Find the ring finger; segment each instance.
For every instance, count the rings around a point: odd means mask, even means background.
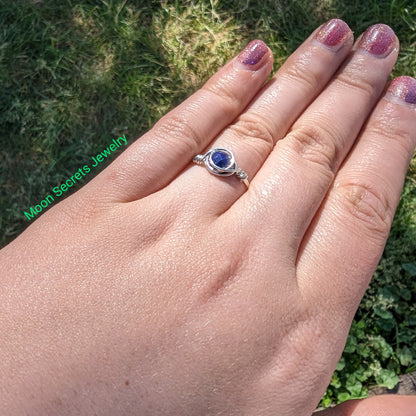
[[[346,23],[338,19],[333,19],[316,30],[287,61],[259,93],[243,113],[210,144],[209,148],[225,148],[232,151],[239,167],[247,173],[249,181],[253,177],[273,148],[277,140],[285,135],[290,126],[315,97],[320,93],[349,52],[353,41],[353,35]],[[203,202],[204,209],[217,214],[227,209],[247,188],[236,178],[219,178],[212,175],[205,169],[194,166],[179,177],[170,186],[176,190],[178,186],[184,194]],[[205,153],[206,149],[201,149],[201,153]]]

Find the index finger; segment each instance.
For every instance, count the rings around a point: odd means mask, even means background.
[[[223,129],[239,115],[265,82],[272,68],[272,53],[265,43],[260,40],[252,40],[240,54],[229,62],[207,81],[205,85],[180,105],[163,117],[152,129],[133,144],[106,170],[97,178],[105,187],[109,198],[118,201],[130,201],[141,198],[162,188],[181,172],[191,161],[193,157],[208,145],[218,134]]]

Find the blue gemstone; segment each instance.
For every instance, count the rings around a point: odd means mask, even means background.
[[[223,169],[229,167],[230,162],[231,158],[231,155],[222,151],[215,151],[212,155],[211,157],[214,164],[218,167]]]

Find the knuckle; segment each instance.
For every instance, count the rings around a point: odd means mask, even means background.
[[[309,90],[314,91],[318,89],[321,84],[321,74],[318,74],[311,70],[310,65],[308,65],[309,62],[300,59],[296,62],[288,67],[280,76],[285,79],[287,79],[290,83],[301,84]]]
[[[368,135],[375,138],[376,138],[379,143],[381,138],[389,143],[393,143],[401,148],[406,155],[413,155],[414,149],[414,135],[412,135],[411,130],[407,124],[400,123],[400,121],[393,117],[387,117],[390,115],[386,114],[377,118],[368,128]]]
[[[366,79],[358,74],[364,73],[362,70],[352,68],[350,71],[346,71],[338,75],[335,82],[339,84],[342,88],[348,91],[354,90],[361,94],[362,94],[369,98],[373,97],[375,93],[376,87],[374,81],[370,79]]]
[[[235,124],[230,127],[233,132],[242,137],[246,139],[255,139],[257,147],[259,141],[266,145],[267,151],[271,151],[274,145],[274,137],[273,130],[269,123],[266,119],[259,115],[254,113],[245,113],[240,116]]]
[[[182,111],[173,111],[167,115],[158,123],[154,127],[152,131],[158,139],[159,142],[164,142],[169,145],[176,146],[180,141],[180,145],[189,147],[189,151],[192,153],[196,153],[200,147],[200,143],[202,140],[200,133],[195,129],[189,119],[189,115]]]
[[[373,186],[367,183],[356,181],[350,181],[342,183],[337,183],[335,187],[339,201],[342,205],[343,209],[363,226],[377,237],[385,238],[388,235],[393,217],[393,209],[388,197]]]
[[[208,85],[204,85],[201,90],[202,95],[204,100],[209,100],[221,107],[221,111],[229,116],[233,116],[241,104],[241,98],[239,95],[239,90],[234,88],[226,87],[223,82]]]
[[[302,126],[290,132],[285,139],[286,143],[293,151],[304,159],[314,164],[319,166],[329,175],[333,177],[335,173],[338,156],[338,150],[336,145],[335,134],[329,131],[325,128],[316,124],[314,126],[312,123]]]
[[[220,83],[202,87],[199,91],[195,93],[192,105],[181,105],[166,115],[153,127],[152,132],[157,136],[160,141],[164,141],[168,144],[176,145],[180,141],[182,146],[188,146],[190,152],[194,153],[198,151],[202,142],[205,138],[198,129],[198,125],[193,121],[200,117],[199,111],[203,103],[210,102],[221,109],[222,116],[229,119],[234,117],[240,105],[241,98],[238,95],[232,88],[227,88]]]

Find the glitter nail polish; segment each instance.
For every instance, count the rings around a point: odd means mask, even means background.
[[[263,41],[259,40],[252,40],[237,57],[238,61],[243,64],[254,69],[257,69],[256,65],[261,61],[264,56],[268,51],[268,47]]]
[[[384,57],[388,55],[393,49],[395,42],[395,35],[393,31],[389,26],[382,24],[378,24],[370,27],[365,31],[358,45],[362,49],[376,56],[380,57]]]
[[[416,79],[408,76],[401,76],[394,79],[390,84],[387,91],[387,94],[390,94],[401,99],[407,103],[416,104]]]
[[[331,48],[337,50],[341,48],[343,43],[346,39],[350,33],[350,29],[348,25],[343,21],[339,19],[333,19],[323,24],[315,36],[316,41],[317,40],[326,46]]]

